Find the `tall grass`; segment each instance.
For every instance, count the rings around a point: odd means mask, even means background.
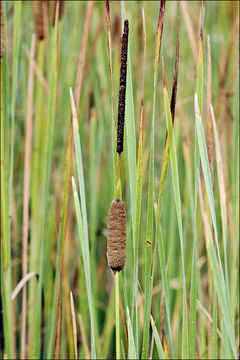
[[[40,41],[35,34],[32,2],[3,1],[3,10],[5,45],[1,62],[1,317],[0,345],[2,358],[129,358],[237,358],[239,335],[239,80],[237,44],[238,2],[161,2],[64,2],[43,2],[45,38]],[[107,216],[110,204],[115,197],[124,200],[127,217],[127,236],[126,263],[124,269],[114,277],[107,265]],[[121,37],[125,18],[129,21],[124,150],[120,157],[116,152],[116,118],[118,101]],[[62,13],[61,20],[57,17],[60,6]],[[163,67],[159,66],[160,57],[164,58]]]

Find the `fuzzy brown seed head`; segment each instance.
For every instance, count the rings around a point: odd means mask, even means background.
[[[111,204],[108,216],[108,227],[107,246],[107,250],[108,264],[114,273],[117,271],[120,271],[124,268],[126,256],[126,214],[124,204],[120,199],[114,199]]]
[[[44,24],[43,5],[43,1],[34,1],[33,4],[34,15],[36,34],[39,41],[44,39],[45,37]]]
[[[0,58],[2,58],[4,51],[5,38],[4,27],[4,22],[3,5],[1,0],[0,5],[1,8],[0,13],[0,19],[1,23],[0,27],[1,31],[1,39],[0,54]]]
[[[127,70],[127,61],[128,41],[128,37],[129,29],[128,20],[124,20],[124,31],[122,35],[121,46],[121,57],[120,78],[119,97],[118,114],[118,118],[117,139],[117,152],[120,154],[123,150],[124,127],[125,107],[126,88]]]

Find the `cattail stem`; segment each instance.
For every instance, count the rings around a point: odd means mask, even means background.
[[[116,150],[118,154],[118,159],[117,182],[115,191],[116,199],[116,203],[113,201],[109,215],[109,220],[110,218],[109,225],[110,235],[108,239],[110,254],[110,266],[115,274],[115,300],[116,322],[116,359],[120,359],[120,331],[119,308],[119,271],[124,267],[125,259],[125,248],[118,249],[118,253],[116,258],[116,248],[113,253],[113,243],[116,242],[116,234],[120,240],[124,243],[126,247],[126,235],[124,229],[120,237],[119,236],[119,230],[113,229],[113,224],[110,223],[116,215],[117,207],[114,211],[114,207],[120,202],[121,195],[120,172],[120,163],[121,157],[120,155],[123,150],[124,128],[125,105],[126,89],[127,67],[128,34],[128,20],[124,20],[124,30],[122,36],[121,57],[120,80],[119,94],[118,117],[117,140],[117,146]],[[126,226],[125,216],[123,216],[123,210],[125,215],[124,204],[120,212],[123,222]],[[117,261],[114,265],[114,269],[111,265],[112,262]],[[107,9],[109,9],[108,3],[106,3]],[[114,234],[115,241],[113,241],[113,236]],[[120,233],[122,232],[120,229]]]
[[[115,302],[116,320],[116,359],[120,359],[120,326],[119,307],[119,273],[118,270],[115,274]]]
[[[121,199],[121,185],[120,172],[121,156],[122,155],[118,154],[118,163],[117,174],[117,178],[116,191],[115,198],[117,198]]]

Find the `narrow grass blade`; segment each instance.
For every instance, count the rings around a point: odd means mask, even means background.
[[[234,135],[233,150],[233,156],[232,179],[233,189],[232,200],[235,213],[239,210],[237,193],[239,189],[238,182],[239,184],[239,170],[238,172],[239,166],[239,71],[237,76],[235,89],[234,106],[234,124],[233,131]]]
[[[47,127],[45,156],[43,160],[43,215],[41,226],[41,234],[40,257],[39,282],[38,281],[37,297],[35,318],[34,335],[32,347],[30,350],[30,357],[38,358],[40,354],[40,338],[41,316],[42,289],[43,287],[44,265],[45,243],[45,237],[46,215],[47,206],[49,193],[50,181],[50,175],[52,159],[52,155],[53,145],[55,116],[56,100],[57,78],[58,38],[58,23],[56,22],[54,31],[52,34],[51,62],[50,71],[50,96],[48,106]]]
[[[197,91],[196,89],[198,99],[199,107],[201,113],[202,115],[203,96],[203,8],[201,8],[201,15],[200,22],[201,20],[200,29],[199,49],[198,58],[198,64],[197,83]]]
[[[228,338],[228,335],[226,327],[223,321],[222,323],[222,329],[223,339],[222,344],[223,346],[221,354],[223,358],[227,359],[234,358],[231,355],[230,350]]]
[[[236,319],[236,314],[239,308],[239,297],[238,293],[239,281],[239,221],[239,72],[236,81],[235,95],[234,104],[234,121],[233,132],[234,136],[233,147],[233,158],[231,180],[232,187],[231,202],[233,211],[234,233],[234,246],[232,263],[233,265],[230,274],[230,282],[231,286],[230,291],[231,307],[233,316],[233,319]]]
[[[81,146],[78,125],[76,109],[71,88],[70,91],[70,95],[72,111],[74,140],[76,157],[78,178],[80,191],[81,205],[81,210],[76,190],[73,182],[73,189],[75,205],[78,224],[79,234],[85,273],[87,288],[89,308],[90,313],[91,333],[91,354],[92,358],[96,357],[95,343],[94,322],[93,310],[92,287],[91,281],[90,258],[89,249],[88,230],[87,217],[86,206],[85,191],[83,169],[81,150]]]
[[[0,13],[1,25],[0,23],[1,27],[1,36],[0,40],[1,40],[0,52],[0,56],[1,60],[4,54],[5,48],[5,28],[4,23],[6,20],[4,19],[5,15],[4,12],[5,12],[3,8],[3,2],[1,2],[0,5]]]
[[[83,165],[81,152],[81,148],[79,132],[77,116],[77,112],[71,88],[70,90],[70,96],[72,109],[73,127],[74,140],[76,156],[77,168],[78,177],[80,193],[81,209],[83,218],[84,232],[84,236],[85,246],[88,247],[88,233],[87,216],[86,203],[85,188],[83,170]],[[89,268],[90,268],[90,264],[89,253],[87,256],[87,260],[89,264]]]
[[[210,109],[213,127],[215,143],[216,159],[217,165],[218,183],[219,187],[220,203],[221,210],[222,230],[223,234],[224,256],[224,262],[225,276],[226,286],[229,292],[228,266],[227,263],[227,213],[226,200],[227,202],[226,196],[225,185],[223,171],[223,164],[220,145],[220,141],[217,128],[214,112],[212,105],[210,105]]]
[[[211,173],[212,183],[214,183],[213,164],[213,128],[211,118],[210,109],[210,105],[212,102],[212,85],[211,64],[211,51],[210,38],[208,34],[208,61],[207,82],[207,108],[206,112],[207,126],[207,145],[209,164]]]
[[[100,166],[103,148],[103,128],[100,123],[99,119],[100,115],[99,116],[93,107],[90,111],[90,117],[89,140],[89,147],[90,151],[89,156],[89,193],[90,197],[89,202],[90,202],[89,211],[89,232],[91,245],[90,252],[90,260],[92,264],[93,269],[95,270],[97,266],[95,257],[97,246],[97,225],[99,217],[98,206],[98,200],[99,202],[98,193],[98,188],[96,185],[96,180],[98,177],[101,170],[101,166]],[[93,284],[93,293],[95,298],[95,291],[94,291],[96,283],[95,278],[97,277],[94,275],[92,276]]]
[[[218,260],[221,274],[224,280],[221,262],[218,238],[217,226],[215,208],[213,191],[212,186],[210,169],[208,160],[207,149],[202,122],[198,104],[197,94],[195,94],[195,110],[196,122],[197,136],[199,152],[201,161],[204,178],[206,186],[207,193],[210,209],[211,216],[215,235],[217,250],[218,256]]]
[[[198,287],[197,280],[197,213],[198,191],[199,166],[200,160],[198,147],[197,136],[196,123],[195,122],[194,141],[194,204],[193,227],[193,245],[192,260],[191,277],[190,300],[190,314],[189,335],[190,333],[189,342],[189,355],[191,359],[195,358],[196,346],[196,311],[197,291]],[[197,67],[197,95],[199,100],[200,108],[200,112],[202,113],[203,82],[203,19],[202,21],[203,13],[203,7],[201,10],[201,20],[199,42],[198,62]]]
[[[84,265],[84,269],[86,281],[88,296],[89,309],[90,313],[91,331],[91,336],[92,340],[91,345],[91,352],[93,352],[93,356],[91,353],[92,358],[96,358],[95,352],[94,331],[93,327],[94,325],[93,320],[92,303],[91,296],[90,280],[87,256],[87,251],[85,241],[83,220],[78,196],[75,182],[73,176],[72,178],[72,183],[74,199],[76,214],[78,224],[78,228],[82,255]]]
[[[119,297],[119,304],[121,316],[122,317],[123,327],[126,343],[126,347],[128,350],[128,336],[127,323],[125,317],[124,308],[127,308],[128,305],[125,305],[123,309],[123,304],[121,300],[121,297]],[[123,338],[121,341],[121,345],[123,342]]]
[[[133,318],[133,327],[134,335],[136,346],[136,353],[138,357],[138,264],[139,242],[140,227],[141,213],[142,191],[143,163],[143,117],[144,95],[144,73],[145,69],[146,49],[146,34],[145,19],[144,10],[142,7],[142,12],[144,35],[144,49],[143,72],[141,96],[140,118],[139,129],[138,154],[137,163],[137,168],[136,191],[136,197],[135,220],[134,247],[134,288],[133,297],[135,300],[135,305],[133,299],[133,304],[131,304],[135,306],[135,316]]]
[[[66,259],[63,263],[62,271],[63,297],[63,309],[65,316],[65,319],[63,317],[63,334],[62,340],[63,344],[66,340],[69,358],[73,359],[74,357],[74,342],[72,334],[72,330],[71,311],[71,307],[69,294],[70,292],[70,287],[68,275],[68,269]],[[66,243],[64,243],[64,253],[67,247]],[[66,322],[64,322],[64,321],[66,318]],[[66,328],[66,332],[64,331]]]
[[[11,262],[11,247],[10,243],[11,239],[12,196],[13,186],[14,155],[15,127],[15,110],[17,91],[17,82],[19,66],[20,29],[22,2],[15,2],[14,5],[13,38],[12,77],[11,100],[10,110],[11,114],[11,127],[10,150],[10,165],[9,169],[6,163],[8,159],[8,123],[6,102],[7,92],[6,82],[7,80],[7,75],[5,72],[7,68],[6,57],[6,50],[1,61],[1,141],[1,161],[1,188],[1,206],[3,205],[4,214],[5,214],[3,221],[3,242],[1,242],[1,263],[4,265],[1,268],[1,287],[3,308],[4,336],[6,354],[8,358],[14,358],[13,315],[12,317],[13,312],[11,299],[12,275],[10,264]],[[5,5],[5,1],[3,5],[5,27],[6,26]]]
[[[163,290],[161,296],[160,311],[161,329],[161,336],[163,347],[164,352],[166,357],[168,358],[168,347],[166,337],[165,317],[165,304],[164,306],[165,300],[164,292]]]
[[[128,306],[127,308],[127,319],[128,337],[128,359],[136,359],[136,355],[135,348],[133,332],[130,316]]]
[[[64,177],[64,184],[62,204],[61,213],[61,220],[59,234],[57,241],[57,251],[56,268],[54,289],[52,309],[51,313],[52,313],[49,342],[48,345],[48,358],[52,358],[53,356],[55,336],[56,336],[56,332],[58,308],[58,300],[60,288],[60,277],[63,248],[63,241],[66,235],[67,220],[67,216],[66,216],[68,208],[69,200],[69,189],[70,185],[69,180],[71,172],[71,167],[72,143],[72,136],[73,138],[72,131],[68,140],[66,156],[65,162]]]
[[[109,1],[105,1],[105,12],[106,16],[107,34],[108,57],[109,62],[110,84],[111,88],[111,92],[112,114],[112,151],[113,171],[114,187],[115,197],[116,199],[116,194],[115,190],[117,187],[117,163],[116,142],[116,122],[114,112],[114,105],[113,86],[112,65],[112,60],[111,39],[111,25],[110,10],[110,6]]]
[[[77,332],[76,321],[75,310],[73,296],[72,292],[70,290],[70,297],[71,311],[72,321],[73,333],[74,343],[75,359],[79,358],[78,357],[77,348]]]
[[[20,25],[21,21],[22,3],[21,1],[14,2],[14,19],[13,42],[13,52],[12,73],[12,77],[11,100],[11,133],[10,156],[10,163],[9,186],[9,227],[11,226],[12,206],[12,198],[13,182],[14,160],[14,151],[15,129],[15,109],[17,93],[17,86],[19,66],[19,60],[20,38]]]
[[[8,184],[9,176],[9,162],[8,139],[9,134],[8,131],[8,110],[7,106],[8,102],[7,62],[6,55],[6,50],[1,58],[1,295],[3,315],[4,337],[4,346],[6,355],[9,359],[14,357],[14,348],[13,325],[13,319],[12,315],[13,311],[11,299],[12,283],[11,255],[10,244],[9,210],[9,188]],[[1,13],[4,17],[4,25],[0,25],[6,27],[6,21],[5,10],[6,3],[1,1]],[[1,26],[1,37],[4,30]]]
[[[61,278],[60,280],[60,284],[59,289],[58,300],[57,317],[56,336],[55,344],[54,359],[60,359],[61,343],[62,325],[62,289]]]
[[[217,359],[218,357],[218,340],[217,329],[218,319],[217,302],[217,298],[215,290],[214,289],[213,296],[213,314],[212,333],[212,359]]]
[[[5,270],[8,266],[8,263],[11,261],[9,249],[9,236],[8,232],[9,228],[8,224],[9,202],[9,188],[8,184],[9,174],[9,149],[8,139],[9,135],[8,120],[8,105],[7,107],[8,99],[7,64],[6,54],[5,50],[1,59],[1,208],[2,212],[1,217],[1,226],[2,234],[1,249],[2,263]],[[5,9],[5,2],[1,2],[1,16],[3,15],[4,24],[0,26],[6,26]],[[4,28],[1,29],[4,31]]]
[[[163,350],[162,344],[160,338],[160,337],[156,328],[155,323],[151,315],[151,323],[152,329],[154,336],[155,341],[157,348],[159,359],[166,359],[165,354]]]
[[[159,16],[158,21],[156,38],[155,57],[154,73],[153,96],[153,104],[152,115],[150,149],[149,171],[148,184],[148,194],[147,217],[146,240],[146,252],[145,275],[145,294],[144,315],[143,336],[142,355],[142,359],[146,359],[148,356],[149,334],[149,328],[151,308],[152,294],[151,268],[152,262],[153,228],[153,208],[154,186],[154,139],[155,117],[156,90],[157,84],[160,53],[163,28],[164,15],[165,5],[165,1],[160,2]]]
[[[154,333],[152,332],[151,340],[150,349],[149,356],[149,360],[152,360],[153,351],[154,343]]]
[[[107,305],[105,321],[104,324],[101,337],[101,340],[104,340],[102,349],[101,358],[106,359],[108,356],[109,349],[111,344],[112,335],[115,323],[114,310],[114,302],[115,298],[114,293],[114,289],[112,286],[110,297]]]
[[[90,353],[89,348],[88,346],[85,332],[82,318],[81,314],[78,314],[79,325],[80,329],[81,338],[83,343],[84,350],[86,359],[90,359]]]
[[[40,262],[39,255],[40,251],[41,235],[42,207],[43,186],[42,188],[44,169],[43,170],[45,154],[46,123],[41,120],[46,117],[46,113],[44,103],[44,89],[38,77],[35,82],[35,99],[34,103],[36,111],[34,123],[33,136],[33,141],[32,160],[31,167],[32,171],[31,176],[31,214],[30,233],[29,256],[29,271],[39,273]],[[31,350],[34,336],[34,321],[36,310],[37,286],[37,280],[33,279],[29,285],[28,302],[29,306],[28,313],[28,346]],[[45,72],[44,71],[45,41],[41,41],[38,45],[37,58],[36,62],[41,73]],[[47,90],[48,96],[49,94],[49,90]]]
[[[6,354],[10,354],[10,359],[12,354],[14,354],[14,346],[13,339],[14,341],[13,334],[13,321],[12,312],[11,291],[11,287],[10,287],[12,283],[11,272],[9,266],[5,271],[2,266],[1,269],[1,292],[2,302],[3,314],[4,334],[5,348]],[[1,258],[1,262],[3,263],[3,255]],[[1,248],[1,256],[2,254],[3,250]],[[14,358],[14,355],[13,356],[12,358]]]
[[[184,256],[183,234],[182,223],[182,218],[181,203],[179,181],[177,158],[175,140],[173,129],[171,112],[167,89],[164,83],[163,93],[164,91],[164,101],[165,109],[166,123],[168,131],[170,152],[171,168],[173,185],[175,201],[179,232],[180,243],[182,264],[183,298],[183,314],[182,337],[182,358],[188,358],[188,333],[187,314],[186,291]]]
[[[28,243],[29,221],[29,208],[30,186],[31,159],[32,135],[32,131],[33,123],[32,125],[33,103],[34,75],[34,69],[33,64],[35,53],[35,35],[33,33],[32,38],[28,80],[27,109],[26,130],[25,128],[26,136],[25,144],[24,167],[24,177],[23,200],[23,217],[22,240],[22,278],[27,274],[28,262]],[[21,357],[23,360],[26,356],[26,328],[27,306],[27,290],[24,286],[22,293],[22,306],[21,329]]]

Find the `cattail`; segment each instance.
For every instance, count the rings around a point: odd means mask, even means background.
[[[34,13],[35,25],[36,33],[38,40],[42,41],[45,37],[44,24],[43,5],[43,1],[34,1],[33,3],[34,9]]]
[[[124,31],[122,35],[121,46],[121,57],[120,78],[119,97],[118,114],[118,118],[117,139],[117,152],[120,154],[123,150],[124,127],[125,106],[126,88],[127,66],[127,61],[128,39],[128,33],[129,31],[128,20],[124,20]]]
[[[120,199],[114,199],[111,204],[108,216],[108,227],[107,246],[107,250],[108,264],[114,273],[117,271],[121,271],[124,268],[126,255],[126,214],[124,204]]]
[[[53,20],[53,27],[55,24],[55,19],[56,15],[57,3],[59,3],[59,7],[58,20],[60,21],[62,17],[64,5],[64,0],[57,0],[55,1],[54,2]]]
[[[4,43],[5,38],[4,27],[4,21],[3,6],[2,1],[0,1],[0,5],[1,9],[0,11],[1,27],[0,25],[1,33],[1,39],[0,54],[0,58],[4,57],[3,56],[4,50],[5,41]]]

